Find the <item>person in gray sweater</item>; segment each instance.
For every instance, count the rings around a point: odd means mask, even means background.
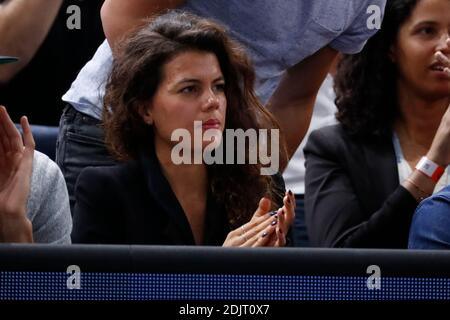
[[[30,194],[27,203],[27,218],[31,221],[32,225],[33,241],[40,243],[63,244],[70,244],[71,240],[70,236],[72,228],[72,217],[71,217],[67,187],[61,171],[55,162],[48,158],[45,154],[35,151],[34,155]]]
[[[3,106],[0,106],[0,242],[32,242],[58,244],[71,244],[70,236],[72,224],[66,183],[58,166],[45,155],[34,150],[34,140],[26,117],[22,117],[21,124],[23,131],[23,139]]]

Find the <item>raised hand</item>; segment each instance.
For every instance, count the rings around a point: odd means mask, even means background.
[[[21,117],[21,124],[23,131],[23,141],[19,132],[10,118],[5,108],[0,105],[0,242],[32,242],[32,228],[31,223],[26,216],[26,206],[28,197],[30,190],[32,167],[35,144],[28,121],[26,117]]]
[[[435,55],[438,61],[444,64],[444,73],[445,71],[450,78],[450,58],[445,55],[442,51],[437,51]],[[447,40],[447,46],[450,47],[450,38],[448,39]]]
[[[440,165],[444,167],[448,166],[450,163],[450,104],[442,119],[438,129],[433,140],[431,147],[427,154],[427,157]]]
[[[447,110],[442,119],[439,127],[437,131],[429,151],[427,155],[428,158],[445,167],[450,164],[450,143],[449,145],[450,137],[450,112],[448,107]],[[444,65],[444,73],[445,71],[450,79],[450,58],[441,51],[438,51],[434,54],[437,60]],[[447,39],[447,46],[450,47],[450,39]],[[450,92],[448,92],[449,99],[450,101]]]

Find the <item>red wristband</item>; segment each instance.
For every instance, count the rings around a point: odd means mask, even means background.
[[[437,164],[433,161],[429,159],[426,157],[422,157],[421,159],[416,166],[416,169],[432,179],[433,181],[437,183],[441,177],[445,170],[445,168]]]

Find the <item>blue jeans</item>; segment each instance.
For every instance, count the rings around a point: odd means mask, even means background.
[[[92,166],[105,166],[117,164],[110,155],[105,145],[103,131],[100,125],[100,121],[77,111],[71,105],[67,105],[64,110],[60,120],[59,133],[56,145],[56,162],[61,169],[66,181],[69,195],[70,204],[72,215],[75,204],[75,187],[78,176],[85,167]]]
[[[305,221],[304,199],[304,195],[300,194],[295,194],[296,202],[296,208],[295,212],[296,214],[292,231],[293,247],[309,247],[309,241]]]
[[[445,188],[428,198],[422,201],[418,206],[413,217],[410,230],[408,249],[441,249],[450,250],[450,186],[446,186]]]

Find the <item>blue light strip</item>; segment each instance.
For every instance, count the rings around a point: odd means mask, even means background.
[[[0,272],[0,300],[292,300],[412,300],[421,299],[446,300],[450,299],[450,279],[442,278],[419,278],[381,277],[381,289],[368,289],[366,277],[318,276],[256,275],[181,274],[138,274],[116,273],[91,273],[81,272],[80,277],[80,289],[68,289],[67,282],[70,275],[64,272]]]

